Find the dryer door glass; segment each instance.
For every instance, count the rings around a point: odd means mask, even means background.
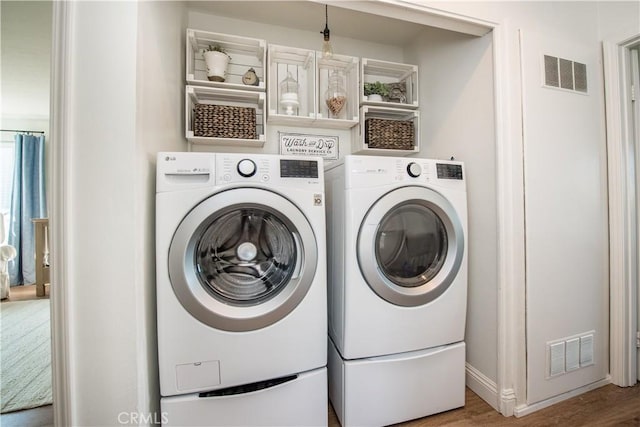
[[[375,247],[377,262],[385,276],[391,281],[399,286],[408,287],[419,286],[433,279],[443,266],[447,251],[447,236],[445,226],[442,221],[434,211],[428,207],[417,204],[410,203],[396,208],[384,217],[377,232]]]
[[[387,301],[400,306],[417,306],[429,303],[444,293],[457,277],[464,260],[465,237],[461,220],[451,202],[437,192],[428,188],[408,186],[394,190],[380,197],[371,207],[363,219],[359,230],[357,246],[358,251],[357,256],[361,272],[368,285],[378,296]]]
[[[232,211],[213,220],[202,236],[196,247],[195,260],[199,280],[213,296],[230,304],[248,305],[257,304],[278,294],[289,281],[296,266],[297,251],[293,234],[282,220],[272,213],[257,208],[246,208]]]

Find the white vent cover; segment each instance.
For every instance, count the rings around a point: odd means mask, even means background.
[[[580,362],[579,364],[580,354],[580,338],[574,338],[566,341],[565,371],[569,372],[580,368]]]
[[[558,88],[581,93],[587,93],[587,75],[586,64],[579,63],[574,61],[547,55],[544,55],[544,85],[548,87]]]
[[[560,342],[549,345],[549,358],[550,356],[549,365],[549,376],[554,376],[565,373],[565,342]]]
[[[593,354],[594,348],[593,349],[594,342],[594,338],[593,334],[580,337],[580,366],[586,366],[594,364]]]
[[[564,338],[554,341],[546,342],[547,362],[547,380],[563,374],[571,374],[572,372],[595,364],[594,359],[594,340],[595,330],[580,334]]]

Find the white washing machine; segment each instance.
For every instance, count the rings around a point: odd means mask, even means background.
[[[465,381],[465,346],[464,341],[467,289],[467,205],[464,167],[461,162],[408,158],[361,156],[346,156],[343,161],[327,167],[325,174],[325,189],[327,198],[329,314],[329,397],[343,426],[388,425],[463,406]]]
[[[166,425],[327,425],[327,331],[325,220],[324,187],[322,158],[270,155],[163,152],[158,154],[156,190],[157,318],[161,407]]]

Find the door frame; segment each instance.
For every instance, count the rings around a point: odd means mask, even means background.
[[[69,351],[70,343],[70,323],[68,309],[70,297],[67,292],[68,252],[69,217],[70,201],[68,197],[72,178],[66,166],[70,164],[71,148],[69,144],[69,127],[68,123],[70,91],[71,51],[71,27],[74,2],[53,2],[51,70],[50,127],[50,140],[51,148],[48,160],[48,168],[51,172],[50,179],[50,197],[48,202],[50,209],[50,235],[51,270],[50,281],[52,349],[52,385],[54,426],[71,425],[72,401],[74,397],[71,387]]]
[[[610,274],[610,365],[611,382],[619,386],[633,386],[637,381],[637,356],[636,339],[638,310],[637,303],[637,284],[639,276],[636,249],[638,244],[636,236],[638,227],[636,207],[634,159],[630,158],[634,151],[634,146],[630,102],[630,80],[629,71],[630,49],[640,44],[640,33],[635,32],[603,42],[603,60],[604,70],[609,190]]]

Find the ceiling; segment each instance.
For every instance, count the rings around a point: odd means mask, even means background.
[[[214,15],[304,30],[316,30],[320,33],[325,27],[325,5],[314,1],[216,1],[188,1],[188,8],[192,10]],[[328,14],[329,26],[332,36],[344,37],[391,45],[402,46],[414,39],[425,27],[424,25],[358,11],[343,8],[332,5],[328,7]]]

